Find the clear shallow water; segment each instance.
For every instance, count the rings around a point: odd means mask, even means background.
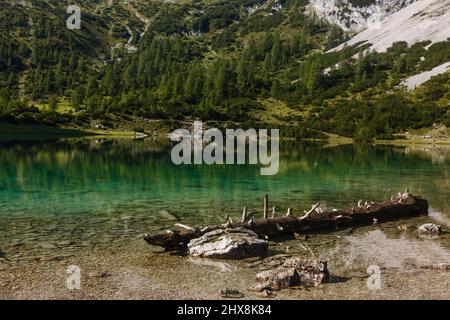
[[[127,140],[72,139],[46,142],[0,142],[0,259],[17,262],[57,257],[61,259],[76,256],[80,251],[115,247],[121,248],[136,240],[140,234],[154,232],[173,226],[176,216],[181,223],[193,225],[223,222],[226,213],[238,219],[244,205],[251,211],[261,212],[263,194],[269,194],[270,206],[276,206],[279,212],[285,212],[289,206],[298,214],[320,200],[328,208],[355,206],[357,200],[381,201],[409,187],[412,192],[428,199],[432,208],[430,217],[416,219],[411,223],[438,222],[448,229],[450,225],[450,156],[448,150],[425,147],[359,146],[350,145],[329,147],[313,144],[283,143],[281,147],[280,173],[272,177],[260,175],[259,166],[174,166],[170,160],[170,149],[167,143],[150,140],[138,141]],[[392,223],[349,234],[342,232],[340,238],[345,239],[345,245],[336,237],[328,235],[318,239],[317,252],[334,257],[347,257],[341,261],[342,265],[358,261],[363,265],[375,260],[387,266],[403,265],[413,258],[420,264],[450,261],[450,244],[446,235],[433,242],[426,242],[413,235],[400,234],[395,227],[400,223]]]

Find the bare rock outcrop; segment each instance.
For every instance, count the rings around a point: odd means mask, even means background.
[[[338,25],[346,31],[358,32],[378,23],[386,18],[411,4],[417,0],[378,0],[368,1],[342,0],[312,0],[311,4],[318,16]]]

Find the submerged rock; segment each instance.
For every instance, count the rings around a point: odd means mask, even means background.
[[[296,257],[285,260],[281,266],[275,269],[261,272],[256,275],[256,279],[260,282],[249,289],[250,291],[263,292],[267,290],[272,291],[276,291],[295,286],[299,286],[314,287],[329,281],[329,272],[327,266],[327,262],[316,260],[308,260]]]
[[[419,227],[418,229],[418,233],[420,237],[425,238],[432,239],[436,239],[442,232],[442,230],[440,226],[434,224],[428,223],[430,224],[425,224]]]
[[[188,244],[188,253],[195,256],[211,258],[234,259],[241,259],[261,255],[267,251],[268,245],[267,241],[258,238],[258,236],[252,231],[242,228],[236,228],[232,229],[220,229],[209,232],[203,235],[202,237],[191,240]]]
[[[397,225],[397,230],[401,231],[402,232],[407,232],[411,230],[411,227],[407,225],[403,224],[398,226]]]
[[[179,219],[178,217],[171,213],[166,210],[163,210],[159,211],[159,213],[164,219],[174,221],[178,221]]]

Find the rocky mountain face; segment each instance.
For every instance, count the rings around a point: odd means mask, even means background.
[[[311,5],[319,17],[323,18],[330,22],[338,25],[347,31],[354,32],[358,32],[376,24],[393,14],[406,7],[417,0],[311,0]]]
[[[433,43],[445,41],[450,37],[450,0],[420,0],[415,2],[403,9],[391,15],[380,22],[355,35],[346,45],[352,46],[361,43],[370,43],[371,49],[380,52],[385,52],[393,43],[403,41],[411,45],[418,42],[427,41]],[[339,50],[345,47],[344,43],[333,50]]]

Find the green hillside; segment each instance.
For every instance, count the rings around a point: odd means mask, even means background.
[[[144,131],[153,120],[161,120],[167,123],[198,118],[219,123],[236,122],[249,127],[280,127],[284,136],[303,138],[321,138],[325,132],[366,140],[377,138],[391,139],[395,133],[430,126],[436,123],[450,125],[450,82],[448,73],[435,78],[414,92],[408,92],[399,84],[408,76],[425,71],[450,60],[450,43],[419,43],[409,47],[406,43],[396,43],[385,54],[363,51],[368,46],[348,47],[337,53],[324,53],[349,37],[339,28],[317,18],[309,9],[307,0],[275,0],[179,1],[172,3],[157,1],[78,1],[82,11],[82,30],[68,30],[65,25],[68,15],[66,11],[69,1],[26,1],[26,7],[0,0],[0,116],[5,121],[21,121],[80,128],[100,127],[110,129],[137,126]]]

